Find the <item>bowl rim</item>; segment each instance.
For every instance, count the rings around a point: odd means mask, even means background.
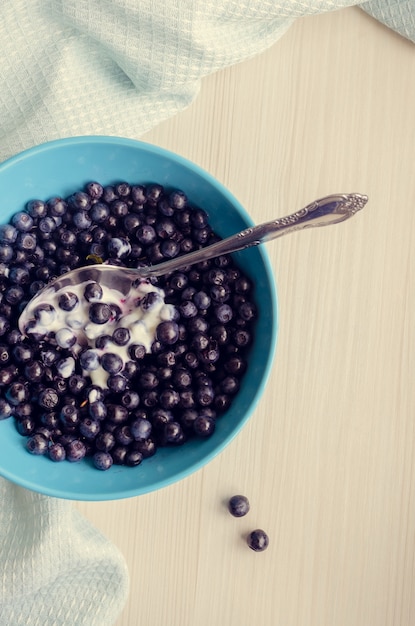
[[[60,489],[40,486],[28,478],[16,476],[11,472],[0,468],[1,476],[20,486],[44,495],[76,501],[108,501],[129,498],[153,492],[183,480],[201,469],[225,450],[241,431],[254,412],[262,396],[270,375],[275,355],[280,322],[278,294],[275,277],[268,254],[265,247],[259,245],[256,249],[261,258],[270,288],[270,298],[274,312],[274,323],[270,325],[268,340],[270,348],[266,361],[263,365],[263,376],[250,401],[248,409],[235,427],[211,451],[206,453],[199,459],[192,462],[190,466],[175,472],[167,477],[163,477],[151,484],[132,489],[131,488],[107,493],[86,492],[78,493],[69,489]],[[218,190],[221,195],[234,207],[247,224],[253,225],[253,220],[239,200],[215,177],[196,163],[168,149],[145,141],[113,135],[82,135],[51,140],[28,148],[8,158],[0,164],[0,173],[28,158],[33,158],[42,153],[70,146],[91,144],[121,146],[142,150],[174,161],[185,168],[194,172]]]

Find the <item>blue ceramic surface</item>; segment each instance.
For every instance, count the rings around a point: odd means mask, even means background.
[[[191,441],[178,448],[163,448],[136,468],[115,466],[105,473],[95,469],[87,459],[79,463],[54,463],[46,458],[32,456],[25,449],[25,438],[17,433],[12,418],[0,422],[0,475],[24,487],[47,495],[75,500],[110,500],[131,497],[158,489],[184,478],[205,465],[228,445],[251,416],[262,393],[270,371],[276,345],[278,321],[276,287],[266,251],[260,247],[237,253],[238,263],[253,280],[256,287],[256,300],[259,310],[255,341],[249,357],[249,367],[240,390],[228,412],[218,419],[215,432],[209,439]],[[23,208],[28,200],[35,198],[45,200],[54,195],[66,196],[94,179],[105,185],[121,181],[140,183],[158,182],[168,187],[180,188],[186,192],[192,204],[202,207],[208,212],[212,226],[223,238],[252,224],[252,220],[236,199],[215,179],[196,165],[177,155],[149,144],[124,138],[94,136],[58,140],[44,144],[19,154],[0,165],[0,223],[6,223],[13,213]]]

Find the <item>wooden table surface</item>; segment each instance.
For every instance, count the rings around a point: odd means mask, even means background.
[[[130,570],[131,596],[116,626],[412,626],[415,622],[415,291],[415,122],[415,46],[354,7],[297,21],[275,45],[260,56],[204,79],[198,99],[182,114],[164,123],[142,138],[195,161],[229,187],[257,222],[290,213],[318,197],[335,192],[359,191],[370,196],[365,210],[346,224],[298,234],[267,244],[278,287],[280,311],[280,330],[275,362],[266,391],[249,424],[218,458],[191,477],[157,492],[129,500],[101,503],[76,503],[77,507],[121,549]],[[242,519],[231,518],[224,503],[235,492],[249,496],[251,512]],[[269,550],[256,554],[245,545],[244,534],[261,526],[270,536]]]

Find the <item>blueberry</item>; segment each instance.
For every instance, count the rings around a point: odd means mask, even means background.
[[[113,463],[119,465],[124,465],[125,463],[125,458],[127,453],[127,449],[125,446],[121,445],[116,445],[111,451],[111,456],[113,460]]]
[[[0,368],[0,387],[6,386],[10,385],[15,378],[17,374],[17,367],[14,365],[10,365],[5,367]]]
[[[105,222],[109,215],[110,211],[108,205],[102,202],[98,202],[93,205],[89,213],[89,214],[93,221],[97,224],[101,224]]]
[[[4,243],[0,243],[0,262],[3,263],[8,263],[12,260],[13,256],[13,249],[12,245]]]
[[[250,504],[248,498],[242,495],[235,495],[230,498],[228,504],[229,512],[235,517],[243,517],[249,512],[250,508]]]
[[[19,364],[24,364],[29,363],[32,361],[34,354],[33,348],[29,345],[21,343],[14,346],[12,353],[14,360]]]
[[[37,244],[37,240],[35,235],[31,233],[25,232],[19,232],[16,241],[16,245],[19,250],[23,251],[32,252],[36,250]]]
[[[107,414],[107,408],[105,404],[102,400],[98,400],[90,403],[88,408],[89,414],[94,420],[102,420],[106,418]]]
[[[225,303],[223,303],[215,308],[215,315],[217,319],[220,323],[225,324],[232,320],[233,316],[233,311],[231,306]]]
[[[79,359],[80,364],[83,369],[87,371],[92,371],[96,370],[99,366],[99,358],[96,350],[92,349],[87,349],[80,354]]]
[[[188,285],[188,278],[184,272],[175,272],[170,278],[168,282],[170,288],[178,292],[183,291]]]
[[[40,434],[35,434],[29,438],[26,443],[26,447],[28,451],[32,454],[37,455],[43,455],[47,453],[48,447],[48,443],[44,436]]]
[[[107,248],[108,254],[110,258],[118,259],[122,259],[126,257],[130,254],[131,250],[131,245],[127,239],[119,237],[114,237],[109,240],[107,244]]]
[[[155,229],[151,225],[145,224],[138,228],[137,233],[136,231],[136,236],[139,242],[145,245],[149,245],[154,243],[157,239],[157,235]]]
[[[107,372],[112,375],[119,373],[123,367],[123,362],[122,358],[118,355],[114,353],[107,352],[101,356],[100,363],[103,369]]]
[[[190,346],[195,350],[199,352],[206,349],[208,347],[209,343],[209,339],[208,335],[204,332],[198,332],[193,335]]]
[[[125,230],[128,234],[130,238],[133,233],[142,223],[142,221],[139,216],[135,213],[129,213],[123,217],[123,226]]]
[[[162,296],[158,292],[152,291],[146,294],[140,301],[140,306],[144,311],[148,311],[152,309],[157,305],[160,305],[163,301]]]
[[[97,436],[95,440],[95,445],[98,450],[105,452],[109,452],[115,445],[115,438],[113,434],[107,431],[103,431],[105,432],[100,432]]]
[[[96,200],[100,199],[102,197],[104,190],[103,191],[103,186],[99,183],[95,181],[91,181],[86,185],[85,189],[86,193],[90,196],[91,199]]]
[[[127,425],[116,426],[116,428],[114,431],[114,435],[117,443],[122,445],[127,446],[132,443],[134,439],[131,433],[130,427]]]
[[[199,415],[195,420],[193,425],[193,429],[196,435],[203,437],[208,437],[212,435],[215,429],[215,419],[207,416]]]
[[[59,359],[56,365],[56,369],[60,377],[66,379],[72,376],[75,370],[76,363],[74,358],[70,356],[62,359]]]
[[[139,205],[143,205],[146,201],[146,190],[144,186],[140,185],[132,185],[130,190],[131,198],[135,204]]]
[[[59,353],[57,351],[54,347],[45,347],[44,349],[40,350],[40,359],[43,364],[48,367],[52,365],[57,361],[59,357]]]
[[[82,419],[79,425],[79,430],[82,436],[88,439],[94,439],[101,430],[100,421],[96,420],[89,417]]]
[[[73,208],[85,211],[88,211],[91,205],[91,198],[89,194],[85,192],[81,191],[77,191],[68,198],[68,201]]]
[[[133,448],[141,454],[143,459],[149,458],[155,454],[157,450],[156,444],[152,438],[143,439],[133,442]]]
[[[63,249],[68,248],[72,248],[76,243],[77,239],[76,234],[72,231],[63,227],[62,229],[58,231],[56,238],[59,243],[63,246]],[[59,260],[64,260],[63,258]]]
[[[30,272],[28,268],[22,265],[15,265],[10,268],[9,273],[9,279],[10,281],[19,285],[24,285],[28,283],[30,279]]]
[[[17,305],[23,300],[24,296],[24,292],[23,288],[19,285],[11,285],[4,293],[4,298],[6,302],[13,306]]]
[[[60,462],[66,459],[66,451],[64,447],[61,443],[55,442],[57,443],[52,443],[48,448],[48,455],[51,460],[55,462]]]
[[[74,346],[77,340],[75,334],[68,328],[63,327],[58,330],[55,334],[55,339],[58,346],[62,348],[66,349],[70,348]]]
[[[171,444],[178,444],[184,442],[184,434],[181,426],[177,421],[173,421],[166,424],[163,429],[163,434],[162,438],[164,443]]]
[[[8,389],[6,393],[6,398],[9,403],[14,406],[18,406],[17,405],[27,401],[29,398],[29,392],[27,386],[22,383],[18,382],[13,382]]]
[[[228,409],[231,403],[231,397],[227,394],[222,393],[220,394],[216,394],[213,404],[215,408],[216,408],[218,412],[222,413]]]
[[[152,428],[151,422],[147,419],[143,418],[138,418],[133,421],[130,427],[131,433],[134,439],[138,440],[145,439],[151,436]]]
[[[239,389],[240,386],[239,381],[235,376],[227,376],[221,380],[220,385],[220,389],[223,393],[232,395],[236,393]]]
[[[122,394],[121,399],[121,404],[129,410],[132,410],[138,407],[140,400],[138,393],[135,391],[127,390]]]
[[[14,214],[11,221],[12,225],[20,232],[29,232],[32,228],[34,224],[34,220],[29,213],[24,211],[21,211]]]
[[[257,314],[255,305],[251,302],[248,301],[241,304],[238,310],[238,313],[244,321],[250,321],[255,318]]]
[[[179,402],[180,398],[179,394],[176,390],[172,389],[164,389],[159,396],[159,402],[161,407],[167,409],[173,409]]]
[[[20,419],[23,418],[29,417],[31,416],[33,412],[33,408],[31,403],[29,402],[25,402],[20,404],[19,404],[15,407],[13,412],[16,417]]]
[[[205,310],[208,309],[211,303],[211,299],[209,295],[204,291],[199,291],[194,294],[193,299],[194,304],[201,310]]]
[[[248,330],[240,328],[235,330],[233,334],[233,341],[235,345],[239,348],[243,348],[247,346],[251,343],[251,334]]]
[[[249,534],[247,538],[247,543],[250,548],[257,552],[261,552],[268,548],[269,542],[269,538],[267,534],[264,530],[260,529],[256,529]]]
[[[112,337],[114,343],[120,346],[127,345],[130,340],[130,332],[128,328],[120,327],[118,327],[118,328],[114,330]]]
[[[152,410],[151,417],[151,421],[154,427],[160,429],[164,428],[165,424],[170,423],[168,422],[174,421],[174,417],[172,411],[166,409],[160,408],[156,408]]]
[[[187,237],[184,237],[180,242],[180,248],[181,252],[185,254],[190,252],[195,249],[195,245],[191,238]]]
[[[247,367],[247,363],[245,359],[239,355],[234,355],[227,360],[224,365],[224,368],[228,374],[241,376],[245,372]]]
[[[74,395],[78,395],[82,393],[85,388],[87,383],[84,377],[78,374],[74,374],[69,377],[67,382],[69,391]]]
[[[109,304],[111,312],[111,318],[110,316],[111,321],[119,321],[119,320],[122,316],[122,309],[116,304],[114,303],[110,303],[112,304]]]
[[[0,420],[3,420],[9,418],[12,414],[13,410],[12,408],[12,404],[5,399],[4,398],[0,398]]]
[[[146,350],[144,345],[140,344],[131,344],[128,348],[128,353],[130,357],[134,360],[139,360],[143,359],[146,354]]]
[[[180,392],[179,395],[180,396],[178,406],[182,408],[183,409],[191,409],[195,407],[196,406],[196,402],[193,391],[189,389]]]
[[[36,427],[36,421],[31,417],[25,417],[16,421],[16,428],[20,435],[25,436],[33,435]]]
[[[146,193],[146,197],[147,203],[151,206],[155,206],[162,197],[164,192],[164,189],[162,185],[154,183],[147,186]]]
[[[46,327],[50,325],[56,318],[56,309],[51,304],[47,303],[42,303],[37,305],[33,312],[34,317],[42,326]]]
[[[101,285],[94,281],[89,283],[85,286],[84,293],[84,298],[89,302],[97,300],[101,300],[103,295],[103,291]]]
[[[99,350],[103,350],[113,343],[112,338],[112,336],[105,334],[103,334],[96,338],[95,343],[95,348]]]
[[[191,301],[184,301],[179,305],[179,309],[180,313],[183,318],[187,319],[195,317],[198,313],[198,309],[195,303]]]
[[[85,443],[78,439],[76,439],[67,444],[66,449],[66,459],[71,462],[79,462],[85,457],[86,453],[86,448]]]
[[[41,362],[37,360],[30,361],[25,366],[24,372],[26,379],[32,383],[41,381],[45,372],[45,367]]]
[[[156,332],[156,336],[159,341],[163,344],[168,345],[173,345],[178,340],[179,334],[179,328],[177,323],[173,321],[162,321],[158,326]]]
[[[59,414],[59,418],[60,422],[64,428],[68,428],[70,429],[75,426],[77,426],[80,422],[80,414],[78,409],[75,405],[69,404],[65,404],[61,409]]]
[[[159,385],[159,380],[155,372],[151,370],[147,369],[142,371],[139,378],[139,384],[142,389],[149,390],[155,389]]]
[[[60,217],[64,216],[67,210],[67,204],[65,200],[58,196],[54,196],[49,199],[46,204],[46,212],[48,216],[55,217]],[[43,211],[41,216],[40,214],[39,217],[44,217]]]
[[[143,455],[137,450],[128,450],[125,457],[125,464],[131,467],[133,467],[137,466],[141,463],[143,459]]]
[[[2,336],[6,334],[10,329],[10,323],[8,319],[3,315],[0,314],[0,336]]]
[[[46,411],[40,415],[40,423],[51,431],[56,431],[59,427],[59,416],[57,412],[53,411]]]
[[[129,411],[125,406],[118,404],[107,404],[107,417],[108,421],[118,425],[125,423],[128,419],[129,415]]]
[[[106,185],[108,186],[104,186],[103,190],[102,199],[104,202],[108,203],[114,200],[118,197],[116,193],[115,192],[114,187],[110,185]]]
[[[95,302],[90,305],[89,310],[89,318],[93,323],[98,324],[104,324],[110,320],[111,314],[111,309],[109,305],[101,302]]]
[[[73,214],[72,218],[73,222],[77,229],[82,230],[86,230],[90,228],[92,224],[92,220],[89,214],[85,211],[80,210]]]
[[[110,375],[107,380],[107,386],[109,390],[113,393],[117,394],[121,393],[126,390],[128,384],[128,380],[124,376],[120,374],[116,374],[114,375]]]
[[[199,229],[206,227],[208,224],[208,216],[206,212],[202,209],[194,209],[191,214],[190,219],[191,224],[194,228]]]
[[[0,242],[3,244],[13,244],[16,240],[18,232],[16,228],[11,224],[0,225]]]
[[[97,451],[93,456],[93,463],[96,468],[102,471],[108,470],[113,464],[113,458],[109,452],[103,451]]]
[[[178,211],[182,211],[186,207],[187,203],[187,196],[183,191],[179,190],[173,190],[169,195],[169,203],[174,209]]]
[[[186,326],[187,330],[191,333],[206,333],[209,329],[209,323],[206,318],[199,315],[194,316],[196,317],[192,317],[186,321]]]

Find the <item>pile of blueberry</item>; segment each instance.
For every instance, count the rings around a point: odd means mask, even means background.
[[[72,347],[53,331],[41,340],[20,334],[17,323],[20,313],[30,299],[52,279],[76,267],[99,262],[104,262],[131,267],[158,263],[217,241],[204,210],[190,206],[184,192],[165,188],[158,184],[134,185],[124,182],[108,186],[92,182],[66,198],[54,197],[44,200],[33,199],[6,224],[0,227],[0,419],[14,418],[18,432],[26,438],[29,452],[50,457],[54,461],[68,460],[74,462],[89,455],[98,469],[106,470],[114,464],[135,466],[154,454],[159,446],[182,444],[192,436],[207,437],[213,433],[217,419],[230,405],[247,367],[247,353],[253,340],[253,330],[257,313],[250,282],[228,254],[153,280],[164,293],[165,302],[175,308],[174,320],[160,323],[149,353],[139,345],[129,352],[129,358],[115,374],[110,386],[93,384]],[[108,337],[114,346],[111,352],[117,354],[117,337]]]

